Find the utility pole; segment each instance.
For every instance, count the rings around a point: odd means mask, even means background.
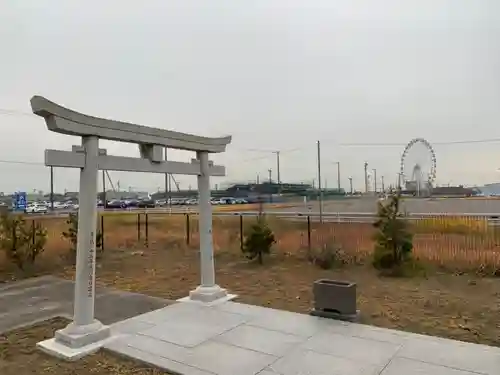
[[[377,192],[377,178],[376,169],[372,169],[374,178],[373,177],[374,185],[374,193],[376,196]]]
[[[318,139],[317,144],[317,159],[318,179],[319,199],[319,209],[320,223],[323,223],[323,195],[321,185],[321,155],[320,146],[320,142]]]
[[[347,178],[349,179],[350,185],[350,195],[353,195],[353,190],[352,177]]]
[[[340,162],[339,163],[338,161],[334,163],[337,165],[337,187],[339,194],[340,192],[341,187],[340,176]]]
[[[260,183],[260,176],[261,175],[257,174],[256,183],[258,186]]]
[[[277,173],[278,193],[282,192],[281,191],[281,187],[280,170],[280,151],[274,151],[275,155],[276,153]]]
[[[104,210],[107,206],[106,189],[106,171],[104,170],[102,170],[102,189],[103,195],[102,200],[103,204],[103,208]]]
[[[365,187],[365,193],[368,193],[369,189],[368,184],[368,174],[367,170],[368,168],[368,164],[366,161],[364,164],[364,171]]]
[[[50,166],[50,195],[51,211],[54,211],[54,179],[53,166]]]
[[[381,176],[381,183],[382,193],[386,192],[385,191],[384,180],[384,176]]]
[[[167,201],[170,208],[171,206],[171,181],[170,174],[166,173],[165,176],[165,195],[166,203]],[[165,146],[165,161],[167,161],[167,149]]]
[[[269,179],[269,203],[272,203],[272,168],[268,169]]]

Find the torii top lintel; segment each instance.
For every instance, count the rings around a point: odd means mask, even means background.
[[[198,151],[204,151],[213,153],[224,152],[227,146],[231,141],[231,136],[212,138],[199,136],[124,122],[106,119],[85,115],[59,105],[41,96],[33,96],[30,102],[34,114],[44,117],[48,129],[58,133],[79,136],[96,136],[103,139],[147,145],[152,145],[185,150]]]

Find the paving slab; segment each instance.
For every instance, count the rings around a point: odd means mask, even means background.
[[[424,362],[403,358],[395,358],[380,375],[478,375],[478,373],[455,369],[449,367],[436,365]]]
[[[376,366],[346,358],[329,355],[308,350],[296,350],[281,358],[275,363],[268,367],[266,370],[272,373],[283,375],[301,375],[305,374],[312,375],[378,375],[382,369],[380,366]]]
[[[258,327],[246,325],[241,325],[214,338],[215,341],[248,349],[276,356],[283,356],[299,343],[303,342],[303,337],[282,332],[269,330]]]
[[[414,334],[353,323],[349,323],[233,302],[227,302],[212,307],[180,302],[155,311],[113,324],[114,338],[105,345],[105,349],[184,375],[333,375],[500,375],[500,348],[491,347]]]
[[[468,343],[440,338],[424,337],[419,337],[407,341],[398,354],[401,357],[437,365],[445,366],[451,368],[483,374],[500,374],[500,349],[483,345]]]

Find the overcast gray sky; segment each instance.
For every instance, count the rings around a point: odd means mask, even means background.
[[[232,134],[234,139],[226,154],[213,156],[216,162],[227,165],[227,177],[212,182],[255,180],[258,173],[265,179],[270,167],[275,178],[275,156],[269,152],[251,150],[281,150],[281,180],[311,182],[316,173],[316,140],[321,140],[323,174],[329,186],[336,185],[336,160],[341,162],[342,185],[347,187],[349,175],[358,189],[363,187],[363,164],[364,160],[389,182],[395,182],[404,145],[415,137],[422,137],[435,144],[438,183],[481,184],[500,180],[500,142],[441,146],[439,142],[500,138],[500,0],[473,0],[364,1],[310,0],[210,0],[84,1],[0,0],[0,41],[2,47],[0,77],[0,159],[43,163],[43,152],[46,148],[69,149],[79,139],[49,133],[42,119],[30,114],[29,99],[35,93],[86,114],[209,136]],[[48,170],[44,166],[0,163],[0,191],[40,189],[48,191]],[[155,190],[163,185],[163,176],[112,172],[112,178],[125,188]],[[56,190],[78,189],[78,171],[56,169]],[[125,144],[102,142],[110,154],[137,155],[136,147]],[[350,143],[395,143],[399,146],[347,146],[341,144]],[[172,158],[188,161],[193,155],[186,152],[172,152]],[[181,187],[196,186],[195,178],[179,177]],[[412,157],[425,160],[425,152],[420,148]]]

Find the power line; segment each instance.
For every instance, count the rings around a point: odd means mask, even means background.
[[[251,158],[242,160],[241,163],[244,163],[254,161],[266,159],[268,159],[272,156],[274,155],[270,154],[268,155],[257,157]]]
[[[291,153],[299,151],[304,150],[304,147],[300,148],[297,148],[285,150],[274,150],[252,149],[246,149],[243,151],[254,152],[262,152],[268,154],[266,155],[260,156],[242,160],[241,162],[247,162],[260,160],[267,159],[272,157],[276,158],[277,153],[278,154],[280,155],[284,153]]]
[[[40,162],[21,161],[19,160],[6,160],[0,159],[0,163],[9,164],[14,164],[31,165],[35,165],[39,166],[41,165],[45,166],[45,164]]]
[[[36,116],[35,114],[18,110],[0,108],[0,115],[13,115],[30,116]]]
[[[464,144],[485,143],[489,143],[500,142],[500,138],[490,138],[486,139],[468,140],[449,141],[435,142],[429,141],[433,145],[453,145]],[[340,143],[339,146],[348,147],[393,147],[391,146],[398,147],[404,147],[408,145],[408,141],[407,143]]]
[[[269,154],[278,152],[283,153],[288,153],[295,152],[301,150],[302,150],[306,147],[297,147],[297,148],[281,150],[283,149],[262,149],[250,148],[246,148],[242,149],[242,151],[251,152],[265,153],[269,153]]]

